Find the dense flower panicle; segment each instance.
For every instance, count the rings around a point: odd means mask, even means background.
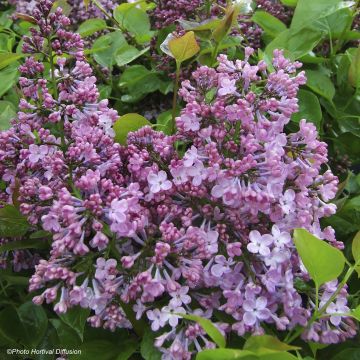
[[[72,24],[77,25],[81,22],[91,18],[104,18],[105,16],[101,10],[94,4],[90,4],[86,7],[84,0],[68,0],[68,5],[72,7],[69,16]],[[33,12],[37,6],[38,0],[8,0],[10,4],[15,5],[17,13],[29,14]],[[122,0],[98,0],[98,2],[102,7],[105,11],[111,12]]]
[[[265,325],[283,331],[307,325],[315,306],[315,293],[302,294],[301,289],[310,279],[297,253],[291,236],[294,229],[300,227],[339,248],[343,245],[335,239],[333,228],[320,228],[320,219],[333,214],[337,208],[328,202],[336,195],[338,180],[330,171],[321,171],[328,161],[326,144],[318,140],[315,126],[301,119],[297,133],[286,134],[284,128],[298,108],[297,91],[306,80],[304,72],[296,73],[302,64],[285,59],[281,51],[274,52],[272,73],[263,60],[254,65],[248,60],[254,50],[246,47],[244,60],[229,61],[225,55],[219,55],[219,68],[198,67],[191,79],[183,82],[179,93],[186,104],[176,121],[177,131],[170,137],[147,126],[129,135],[126,147],[115,143],[113,125],[118,113],[108,108],[106,100],[99,101],[95,78],[83,55],[83,43],[79,36],[66,30],[69,21],[59,9],[50,15],[52,0],[39,0],[34,16],[39,26],[24,43],[24,50],[31,54],[41,48],[50,63],[57,57],[48,81],[42,62],[29,56],[21,67],[20,85],[24,96],[20,103],[20,111],[11,128],[0,133],[0,175],[7,187],[2,197],[10,204],[16,191],[21,210],[35,230],[41,228],[52,235],[51,251],[48,258],[40,260],[30,281],[30,291],[37,292],[34,303],[54,303],[55,312],[62,313],[75,306],[91,309],[90,325],[111,329],[132,327],[118,302],[131,303],[137,319],[148,319],[153,331],[162,331],[154,344],[163,352],[163,359],[190,359],[193,352],[214,346],[200,326],[181,319],[181,313],[190,313],[212,319],[223,333],[262,334]],[[304,334],[304,339],[329,343],[342,341],[356,333],[355,324],[348,318],[337,314],[347,312],[347,293],[345,287],[327,309],[327,316],[312,324]],[[336,290],[336,281],[322,286],[319,302],[324,304]],[[222,311],[232,318],[230,322],[217,322],[213,315],[214,309]]]

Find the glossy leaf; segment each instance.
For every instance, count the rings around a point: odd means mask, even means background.
[[[324,241],[319,239],[304,229],[295,229],[294,234],[294,243],[304,265],[311,277],[318,286],[335,279],[342,273],[345,263],[345,259],[342,252]]]
[[[107,25],[104,19],[88,19],[80,25],[77,31],[82,37],[86,37],[91,35],[99,31],[106,29]]]
[[[69,15],[72,9],[72,7],[68,2],[67,0],[56,0],[55,2],[54,0],[53,6],[51,12],[55,12],[58,7],[60,7],[62,10],[64,15],[67,16]]]
[[[140,51],[135,47],[134,46],[126,45],[118,50],[116,53],[115,58],[116,64],[119,66],[123,66],[130,63],[141,56],[145,53],[149,51],[150,48],[148,47]]]
[[[233,6],[229,6],[226,10],[225,16],[224,17],[219,24],[215,29],[213,32],[212,36],[214,40],[218,43],[220,43],[225,37],[231,29],[233,25],[237,20],[237,15],[238,17],[239,10],[237,7]]]
[[[298,93],[299,105],[299,111],[291,116],[292,121],[299,123],[301,119],[305,119],[310,122],[314,123],[318,130],[321,124],[322,116],[321,107],[318,99],[316,95],[309,91],[300,89]]]
[[[7,101],[0,101],[0,130],[6,130],[10,128],[10,121],[16,117],[16,112],[14,108],[13,104]]]
[[[60,314],[59,316],[62,321],[73,329],[78,335],[81,340],[83,340],[84,328],[88,317],[90,312],[90,310],[79,307],[75,307],[70,309],[64,314]]]
[[[170,110],[160,114],[157,119],[157,128],[158,130],[163,132],[167,135],[171,135],[172,133],[172,110]]]
[[[352,86],[358,88],[360,87],[360,46],[359,46],[355,54],[352,58],[348,76],[349,81]]]
[[[0,71],[0,80],[1,78],[0,85],[0,96],[2,96],[15,84],[19,74],[18,71],[17,66],[18,68],[18,63],[14,63]]]
[[[26,56],[25,54],[11,53],[6,52],[4,53],[0,53],[0,70],[4,68],[10,64],[15,62],[20,59]]]
[[[280,1],[283,5],[291,7],[295,7],[297,4],[298,0],[280,0]]]
[[[358,320],[360,323],[360,305],[358,305],[356,309],[355,309],[351,312],[351,316]]]
[[[149,330],[145,332],[140,345],[140,353],[144,360],[161,360],[162,355],[160,351],[154,346],[154,343],[156,336],[153,332],[148,329]]]
[[[195,360],[251,360],[258,360],[259,358],[258,356],[251,352],[246,350],[228,349],[215,349],[211,350],[205,350],[198,353]]]
[[[0,209],[0,236],[7,237],[17,237],[21,236],[25,234],[29,228],[29,225],[26,219],[13,205],[7,205]],[[0,246],[1,250],[7,244]]]
[[[349,345],[349,348],[343,350],[331,358],[331,360],[360,360],[360,349],[359,347],[355,348],[350,347],[353,345]]]
[[[114,11],[114,17],[119,24],[128,31],[134,36],[138,43],[143,43],[148,41],[151,39],[152,33],[150,30],[150,22],[149,17],[146,12],[138,8],[133,4],[126,4],[126,3],[118,6]]]
[[[123,145],[125,145],[127,141],[127,137],[130,132],[134,132],[142,127],[147,125],[151,125],[148,120],[144,117],[138,114],[134,113],[130,113],[120,117],[115,123],[113,127],[115,132],[115,141]]]
[[[128,44],[127,43],[121,31],[114,31],[100,37],[94,42],[92,49],[94,58],[96,62],[105,67],[111,67],[115,64],[116,60],[116,54],[119,48],[120,48]]]
[[[170,40],[168,45],[171,52],[173,56],[178,63],[181,63],[197,54],[201,50],[197,42],[193,31],[191,31],[180,37]]]
[[[306,74],[307,80],[306,85],[312,90],[316,93],[322,96],[328,100],[331,101],[333,98],[335,94],[335,88],[330,78],[321,72],[320,71],[310,70],[306,70]]]
[[[275,337],[268,335],[262,335],[260,336],[252,336],[246,341],[244,346],[244,350],[248,350],[260,354],[264,352],[283,352],[295,350],[299,350],[299,347],[289,345],[280,341],[280,340]]]
[[[252,21],[259,25],[264,31],[272,37],[276,37],[279,34],[287,29],[285,24],[281,21],[272,15],[265,11],[263,11],[257,10],[252,17]]]
[[[352,242],[352,252],[355,262],[358,262],[360,259],[360,230],[355,236]],[[356,270],[360,278],[360,265],[354,270]],[[360,312],[360,309],[359,310]]]
[[[222,334],[214,324],[209,320],[199,316],[195,315],[184,314],[178,314],[185,319],[194,321],[198,323],[213,341],[216,343],[218,347],[223,348],[226,346],[226,341],[223,335]]]
[[[47,316],[45,312],[41,306],[36,305],[30,301],[23,304],[17,309],[18,315],[21,322],[26,331],[29,345],[36,347],[40,342],[45,334],[47,328],[48,320]]]

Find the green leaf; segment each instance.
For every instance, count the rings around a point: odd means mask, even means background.
[[[327,99],[327,100],[332,101],[333,98],[335,94],[335,88],[330,78],[321,72],[320,71],[310,70],[306,70],[307,83],[306,84],[311,90]]]
[[[13,205],[7,205],[0,209],[0,236],[5,237],[18,237],[23,235],[28,231],[29,225],[26,219]],[[1,249],[8,244],[3,244],[5,245],[0,246],[0,250]]]
[[[246,341],[244,346],[244,350],[248,350],[256,353],[261,354],[265,351],[270,352],[283,352],[295,350],[299,350],[299,347],[289,345],[280,341],[280,340],[275,337],[268,335],[262,335],[260,336],[252,336]]]
[[[219,44],[225,37],[229,32],[236,21],[239,13],[239,8],[236,6],[229,6],[226,10],[225,16],[214,30],[212,34],[213,39]]]
[[[194,321],[198,323],[209,336],[217,345],[218,347],[222,348],[226,347],[226,341],[224,337],[215,325],[209,320],[199,316],[195,315],[184,314],[180,314],[178,315],[182,317],[185,319]]]
[[[303,263],[309,274],[318,287],[327,282],[334,280],[342,273],[345,263],[345,258],[342,252],[324,241],[319,239],[304,229],[295,229],[294,234],[294,243]]]
[[[111,68],[116,62],[116,54],[119,48],[124,47],[127,43],[121,31],[115,31],[110,33],[109,33],[98,38],[94,43],[92,49],[94,58],[96,62],[105,67]]]
[[[306,24],[313,23],[321,24],[321,19],[332,14],[343,7],[344,7],[342,0],[318,0],[314,1],[304,0],[298,0],[296,8],[292,19],[291,26],[292,29],[297,28],[303,28]]]
[[[0,131],[2,130],[6,130],[10,128],[10,121],[16,117],[16,112],[14,108],[13,104],[7,101],[0,101]]]
[[[304,56],[314,49],[317,44],[321,41],[324,32],[316,26],[309,26],[299,29],[289,29],[282,32],[272,41],[268,44],[265,50],[266,54],[271,58],[275,49],[284,49],[285,55],[291,59],[295,60]]]
[[[68,16],[70,13],[72,9],[72,8],[68,2],[66,1],[68,0],[56,0],[53,4],[51,12],[55,12],[58,7],[61,7],[65,16]]]
[[[181,63],[197,54],[201,50],[197,42],[193,31],[189,31],[184,35],[180,37],[170,40],[168,46],[177,63]]]
[[[306,90],[300,89],[298,93],[299,105],[299,111],[291,116],[291,120],[295,122],[299,123],[301,119],[305,119],[310,122],[314,123],[317,129],[321,129],[320,128],[322,117],[321,107],[318,99],[316,95],[311,92]]]
[[[352,252],[355,262],[360,260],[360,230],[355,236],[352,243]]]
[[[157,121],[157,130],[164,132],[167,135],[171,135],[172,133],[173,128],[172,125],[172,110],[168,110],[168,111],[162,113],[158,116]]]
[[[73,329],[77,333],[81,340],[83,340],[83,336],[84,330],[85,325],[90,312],[90,310],[88,309],[84,309],[80,307],[74,307],[69,310],[64,314],[60,314],[59,316],[62,321]]]
[[[280,0],[280,1],[283,5],[291,7],[295,7],[297,4],[298,0]]]
[[[351,311],[351,316],[355,318],[360,322],[360,305],[358,306],[357,307],[357,308]]]
[[[49,247],[47,243],[42,240],[34,239],[23,239],[25,240],[11,241],[6,243],[0,246],[0,253],[7,251],[13,250],[26,249],[44,249]]]
[[[161,360],[162,355],[160,351],[154,346],[154,343],[156,336],[152,331],[149,330],[144,332],[144,335],[141,342],[140,349],[141,356],[142,356],[144,360]]]
[[[282,352],[278,353],[266,354],[259,356],[259,360],[298,360],[298,357],[295,356],[286,352]]]
[[[0,70],[13,63],[25,56],[26,56],[25,54],[21,54],[5,52],[6,53],[0,53]]]
[[[0,339],[5,341],[10,344],[27,344],[27,334],[24,327],[21,322],[18,314],[15,308],[11,306],[8,306],[0,311]]]
[[[54,328],[57,334],[61,346],[68,348],[77,348],[81,342],[79,337],[75,330],[73,329],[62,321],[58,319],[49,319],[49,321]]]
[[[135,102],[139,100],[147,94],[159,90],[161,86],[161,82],[156,73],[152,72],[142,65],[134,65],[127,68],[121,76],[120,78],[119,87],[127,89],[128,93],[128,98],[122,97],[122,101],[127,102]]]
[[[265,11],[257,10],[254,14],[251,19],[252,19],[252,21],[259,25],[264,31],[272,37],[276,37],[279,34],[287,29],[285,24],[281,21],[272,15]]]
[[[352,242],[352,253],[356,264],[360,259],[360,230],[355,236]],[[358,266],[357,266],[355,270],[356,270],[360,278],[360,265]],[[359,310],[360,312],[360,309]]]
[[[113,127],[115,134],[115,141],[123,145],[127,144],[127,137],[129,132],[133,132],[147,125],[151,125],[149,121],[144,117],[138,114],[134,113],[130,113],[120,117],[115,123]]]
[[[7,67],[1,71],[0,72],[0,80],[1,78],[0,87],[0,97],[1,97],[16,83],[18,76],[18,71],[17,66],[18,68],[18,63],[15,63],[10,66]]]
[[[46,332],[48,323],[47,315],[41,306],[37,306],[31,302],[26,302],[20,306],[17,310],[19,318],[21,322],[24,327],[27,334],[28,344],[33,347],[35,347],[39,344]]]
[[[119,24],[133,35],[134,35],[138,43],[144,43],[150,40],[153,34],[150,30],[151,27],[149,17],[146,12],[138,8],[133,4],[126,4],[126,3],[118,6],[114,11],[114,17]]]
[[[119,344],[114,344],[113,342],[105,340],[93,340],[89,342],[85,342],[80,346],[81,354],[75,355],[70,356],[70,360],[84,360],[82,359],[91,360],[117,360],[119,355],[124,351],[128,350],[132,350],[136,344],[134,344],[134,340],[125,340],[119,339]],[[123,359],[127,359],[125,356]],[[130,355],[134,352],[132,351]]]
[[[360,348],[347,348],[334,356],[334,357],[331,358],[331,360],[360,360]]]
[[[117,355],[116,360],[128,360],[137,350],[139,346],[139,343],[134,339],[127,339],[124,341],[122,341],[119,354]]]
[[[97,32],[107,28],[107,25],[104,19],[88,19],[80,25],[77,31],[82,37],[86,37],[91,35]]]
[[[150,47],[148,47],[140,51],[136,48],[134,46],[126,45],[118,50],[115,56],[115,60],[117,65],[119,66],[123,66],[129,63],[130,63],[141,56],[145,53],[149,51]]]
[[[250,351],[233,349],[214,349],[210,350],[205,350],[198,353],[195,360],[239,360],[237,359],[246,360],[258,360],[259,358],[258,356],[251,352]]]
[[[352,58],[348,76],[349,81],[352,86],[358,88],[360,87],[360,46],[359,46],[355,54]]]

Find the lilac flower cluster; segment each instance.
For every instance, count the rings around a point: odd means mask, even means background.
[[[104,18],[104,14],[101,12],[97,6],[93,4],[89,4],[87,9],[83,0],[68,0],[68,3],[71,7],[71,11],[69,15],[72,24],[77,24],[90,18]],[[38,0],[8,0],[10,4],[16,6],[16,12],[26,14],[30,14],[37,7]],[[107,11],[111,12],[117,5],[121,1],[111,0],[98,0],[99,4]]]
[[[0,176],[7,186],[8,202],[17,188],[21,211],[35,229],[40,227],[53,235],[49,257],[40,260],[30,281],[29,290],[37,293],[34,299],[35,304],[54,303],[55,312],[62,313],[75,306],[92,309],[89,324],[111,330],[133,327],[119,303],[131,304],[137,319],[147,319],[153,331],[161,331],[154,344],[161,350],[164,359],[190,359],[193,352],[214,347],[200,325],[181,319],[182,312],[210,318],[224,334],[262,334],[265,326],[284,331],[307,325],[315,306],[315,291],[302,292],[310,278],[299,258],[291,237],[294,228],[301,227],[339,248],[343,245],[335,240],[333,228],[321,229],[319,220],[336,212],[336,206],[327,202],[336,195],[338,180],[329,170],[322,174],[321,169],[327,162],[326,144],[318,140],[315,126],[302,119],[298,132],[286,135],[284,128],[297,108],[297,90],[306,80],[303,72],[296,73],[301,64],[288,61],[279,50],[274,52],[272,73],[263,60],[254,65],[248,62],[253,50],[247,47],[244,60],[229,61],[225,55],[220,55],[218,68],[199,67],[190,79],[183,82],[180,94],[186,105],[176,120],[177,132],[170,137],[147,126],[129,135],[126,147],[115,143],[113,125],[118,113],[108,107],[107,100],[100,101],[95,78],[83,55],[83,43],[80,36],[66,30],[71,21],[58,9],[51,14],[52,0],[40,0],[33,14],[40,28],[32,31],[32,37],[24,39],[23,51],[28,54],[42,53],[50,64],[52,78],[47,81],[44,63],[30,56],[21,67],[20,85],[24,96],[20,103],[21,110],[11,129],[0,133]],[[305,339],[328,343],[339,342],[356,334],[355,326],[351,319],[337,314],[347,312],[347,292],[344,288],[330,305],[326,316],[311,325],[303,335]],[[324,303],[335,293],[336,281],[321,287],[320,303]],[[217,321],[215,310],[225,313],[232,321]]]

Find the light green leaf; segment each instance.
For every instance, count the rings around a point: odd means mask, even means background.
[[[164,132],[167,135],[171,135],[173,126],[172,125],[172,110],[168,110],[168,111],[162,113],[158,116],[157,121],[157,130]]]
[[[353,87],[359,88],[360,86],[360,46],[359,46],[355,54],[352,58],[351,60],[351,64],[349,70],[348,78],[350,83]]]
[[[0,80],[1,78],[0,85],[0,97],[2,96],[15,84],[18,77],[18,68],[17,70],[18,65],[19,64],[15,63],[0,71]]]
[[[123,145],[125,145],[127,141],[127,137],[129,132],[133,132],[147,125],[151,125],[149,121],[144,117],[138,114],[134,113],[130,113],[120,117],[115,123],[113,127],[115,134],[115,141]]]
[[[351,311],[351,316],[358,320],[360,323],[360,305],[358,306],[357,307],[357,308]]]
[[[138,43],[144,43],[150,40],[153,34],[150,30],[151,27],[149,17],[146,12],[134,6],[134,4],[120,4],[114,11],[114,17],[120,25],[128,31],[134,36]]]
[[[298,2],[292,19],[291,26],[292,29],[298,28],[302,28],[310,23],[317,23],[318,27],[323,19],[344,7],[345,3],[341,0],[318,0],[314,1],[304,0],[298,0]],[[346,7],[350,6],[350,1],[349,3]]]
[[[96,62],[105,67],[111,68],[116,62],[116,54],[119,48],[124,47],[127,43],[121,31],[115,31],[110,33],[109,33],[98,38],[94,43],[92,49],[94,58]]]
[[[272,37],[276,37],[279,34],[287,29],[285,24],[281,21],[272,15],[265,11],[257,10],[254,14],[251,19],[252,19],[252,21],[259,25],[264,31]]]
[[[149,51],[150,47],[148,47],[140,51],[136,48],[134,46],[128,45],[119,49],[116,54],[115,57],[116,64],[119,66],[123,66],[129,63],[130,63],[141,56],[145,53]]]
[[[3,53],[4,52],[0,53],[0,70],[13,63],[21,58],[26,56],[25,54],[21,54],[5,52]]]
[[[181,63],[197,54],[201,50],[197,42],[193,31],[189,31],[184,35],[180,37],[170,40],[168,45],[170,50],[176,61],[176,62]]]
[[[294,234],[294,242],[302,261],[310,276],[318,286],[335,279],[342,273],[345,263],[345,258],[342,252],[324,241],[319,239],[304,229],[295,229]]]
[[[21,236],[25,234],[29,228],[29,225],[26,218],[22,215],[18,209],[11,205],[7,205],[0,209],[0,237],[17,237]],[[0,251],[5,251],[6,247],[9,246],[9,243],[0,246]]]
[[[320,71],[310,70],[306,70],[307,83],[306,84],[308,87],[316,93],[322,96],[328,100],[331,101],[333,98],[335,94],[335,88],[330,78],[321,72]]]
[[[99,31],[106,29],[107,25],[104,19],[88,19],[80,25],[77,31],[82,37],[86,37],[91,35]]]
[[[236,6],[229,6],[226,10],[225,16],[214,30],[212,34],[213,39],[218,43],[220,43],[225,37],[229,32],[237,20],[237,19],[239,12],[239,8]]]
[[[198,353],[195,360],[251,360],[258,360],[259,358],[258,356],[251,352],[246,350],[228,349],[214,349],[210,350],[205,350]]]
[[[65,16],[68,16],[70,13],[72,9],[71,5],[66,1],[68,0],[56,0],[53,4],[53,6],[51,12],[55,12],[58,7],[61,7]]]
[[[226,347],[226,341],[223,335],[222,334],[214,324],[209,320],[202,317],[196,315],[182,314],[177,314],[180,316],[184,318],[185,319],[194,321],[198,323],[208,335],[217,345],[218,347],[222,348]]]
[[[120,88],[124,88],[128,95],[122,97],[122,101],[127,102],[135,102],[137,101],[147,94],[155,91],[160,89],[161,85],[161,82],[156,73],[149,70],[142,65],[133,65],[133,66],[126,68],[123,74],[121,75],[119,84]]]
[[[298,0],[280,0],[280,1],[283,5],[291,7],[295,7],[297,4]]]
[[[355,262],[358,262],[360,259],[360,230],[355,236],[352,242],[352,252]],[[354,270],[356,270],[360,278],[360,265]],[[360,312],[360,309],[359,310]]]
[[[244,346],[244,350],[248,350],[258,354],[261,354],[271,352],[283,352],[295,350],[299,350],[299,347],[289,345],[280,341],[280,340],[275,337],[268,335],[263,335],[259,336],[252,336],[246,341]]]
[[[13,104],[7,101],[0,101],[0,130],[6,130],[10,128],[10,121],[16,117],[16,113]]]
[[[310,26],[299,29],[289,29],[282,32],[272,41],[268,44],[265,51],[268,56],[272,57],[274,49],[283,49],[287,57],[294,60],[300,58],[305,55],[312,51],[315,47],[321,40],[323,36],[324,32],[316,26],[312,26],[308,25]]]
[[[297,123],[302,119],[305,119],[310,122],[314,123],[317,129],[320,129],[322,117],[321,107],[318,99],[316,95],[311,92],[306,90],[300,89],[298,93],[299,105],[299,111],[291,116],[291,120]]]

